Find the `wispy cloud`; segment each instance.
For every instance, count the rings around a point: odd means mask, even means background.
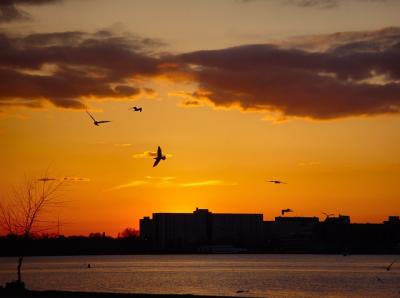
[[[75,182],[90,182],[91,180],[90,178],[74,176],[66,176],[68,177],[64,177],[62,180],[66,181]]]
[[[137,153],[132,155],[133,158],[153,158],[157,156],[157,154],[158,153],[149,151],[145,151],[142,153]],[[171,158],[173,156],[170,154],[165,154],[167,158]]]
[[[175,185],[174,181],[175,179],[175,177],[167,176],[147,176],[145,177],[150,184],[159,187],[167,187]]]
[[[54,181],[60,181],[77,182],[88,182],[92,180],[89,178],[74,176],[67,176],[65,177],[44,177],[40,177],[36,180],[39,181],[43,182]]]
[[[160,176],[146,176],[145,178],[150,180],[161,181],[170,181],[175,179],[175,177],[169,176],[164,177]]]
[[[141,153],[137,153],[132,155],[133,158],[151,158],[156,156],[157,155],[156,152],[144,151],[146,152]]]
[[[208,180],[204,181],[190,182],[185,183],[181,183],[175,184],[179,187],[203,187],[208,186],[223,185],[224,183],[224,181],[220,180]]]
[[[128,183],[116,186],[106,190],[104,191],[112,191],[122,189],[128,188],[135,187],[147,184],[150,182],[143,180],[135,180]]]
[[[137,187],[142,186],[167,187],[172,187],[185,188],[196,187],[219,186],[233,186],[238,184],[236,183],[232,183],[226,182],[222,180],[208,180],[200,181],[180,182],[176,181],[176,177],[162,177],[146,176],[144,180],[134,180],[128,183],[123,184],[110,188],[105,191],[112,191],[121,189]]]
[[[42,178],[38,178],[37,181],[46,182],[50,181],[54,181],[58,180],[56,178],[48,177],[40,177]]]

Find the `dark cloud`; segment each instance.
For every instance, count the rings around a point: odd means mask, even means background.
[[[156,56],[153,51],[162,43],[156,40],[140,38],[136,36],[118,35],[106,30],[90,34],[82,32],[68,32],[12,36],[0,33],[0,106],[3,110],[10,106],[41,107],[46,101],[63,108],[84,108],[84,98],[118,98],[133,97],[143,93],[151,94],[153,91],[135,83],[160,75],[176,81],[197,83],[199,89],[185,95],[183,106],[199,106],[210,103],[219,106],[239,106],[245,110],[275,111],[287,116],[304,117],[318,119],[329,119],[349,116],[374,115],[400,112],[400,28],[386,28],[378,31],[360,32],[349,32],[299,38],[280,45],[265,44],[247,45],[217,50],[198,51],[176,55]]]
[[[29,19],[29,14],[18,9],[17,8],[14,4],[12,0],[5,0],[1,2],[0,3],[0,23],[10,22],[12,21]]]
[[[30,19],[30,15],[16,6],[20,4],[25,5],[38,5],[49,4],[59,2],[62,0],[0,0],[0,23],[2,23],[21,20],[25,20]]]
[[[28,105],[46,100],[57,106],[68,108],[84,108],[82,98],[89,97],[107,98],[124,97],[132,97],[140,93],[141,89],[128,82],[137,76],[148,76],[157,74],[159,60],[151,55],[150,40],[129,36],[117,36],[109,32],[103,31],[92,34],[80,32],[67,32],[43,34],[36,34],[20,37],[12,37],[5,34],[0,34],[0,79],[2,83],[0,87],[0,101],[9,105]],[[142,92],[148,92],[147,88]]]
[[[289,48],[295,48],[310,51],[322,51],[333,50],[339,47],[343,46],[343,48],[351,46],[358,45],[358,51],[363,48],[359,46],[364,44],[363,51],[370,49],[377,51],[395,45],[400,39],[400,28],[396,27],[389,27],[378,30],[372,31],[362,31],[336,32],[331,34],[315,35],[293,37],[280,45]]]
[[[335,45],[324,51],[311,52],[303,49],[284,48],[273,45],[250,45],[210,51],[198,51],[180,55],[176,58],[198,83],[201,94],[207,94],[208,99],[216,105],[225,106],[239,105],[244,109],[278,111],[288,116],[308,117],[318,119],[328,119],[349,116],[400,113],[400,37],[392,32],[400,30],[393,29],[388,31],[382,30],[380,35],[371,34],[368,40],[343,43],[339,46]],[[382,36],[385,32],[391,32],[386,37]]]

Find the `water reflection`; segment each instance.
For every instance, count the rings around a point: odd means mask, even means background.
[[[45,289],[114,292],[159,293],[181,293],[213,295],[277,297],[399,297],[400,285],[400,267],[393,266],[391,272],[385,269],[394,256],[352,256],[348,257],[317,255],[177,255],[143,256],[88,256],[66,257],[31,257],[26,259],[23,270],[23,276],[29,288],[41,290]],[[16,262],[14,258],[1,258],[0,263],[0,283],[2,284],[14,278]]]

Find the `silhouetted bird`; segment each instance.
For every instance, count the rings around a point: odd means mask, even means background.
[[[281,215],[284,216],[284,214],[289,212],[293,212],[293,210],[288,208],[289,209],[285,209],[281,210]]]
[[[389,271],[391,270],[391,268],[396,261],[397,260],[394,261],[386,267],[386,270]]]
[[[45,182],[49,181],[53,181],[57,179],[53,178],[50,178],[45,177],[37,179],[39,181]]]
[[[282,181],[276,180],[270,180],[266,182],[277,184],[287,184],[287,183]]]
[[[157,166],[158,164],[161,160],[165,160],[166,158],[166,156],[162,154],[162,150],[161,150],[160,146],[158,146],[157,155],[154,159],[155,159],[155,161],[153,165],[153,167]]]
[[[142,112],[142,107],[138,107],[134,106],[134,107],[129,108],[136,112]]]
[[[98,121],[87,111],[86,111],[88,114],[92,119],[94,123],[94,125],[98,126],[100,124],[110,122],[112,121]]]
[[[237,290],[236,293],[247,293],[250,291],[248,290]]]
[[[87,263],[87,268],[90,269],[91,267],[90,262],[88,265]]]

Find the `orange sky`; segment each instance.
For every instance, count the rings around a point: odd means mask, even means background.
[[[54,177],[78,177],[63,194],[69,203],[48,215],[66,223],[60,232],[67,234],[84,234],[99,232],[115,235],[126,227],[138,227],[138,219],[154,212],[191,212],[197,207],[216,212],[239,212],[264,213],[264,219],[271,220],[284,208],[294,209],[293,216],[322,216],[321,212],[350,215],[353,222],[382,222],[389,215],[400,215],[400,171],[400,118],[399,67],[392,63],[375,66],[375,61],[349,65],[370,50],[339,49],[341,56],[322,48],[336,44],[356,46],[350,42],[378,44],[390,55],[399,55],[391,46],[400,40],[400,21],[394,12],[400,8],[397,1],[338,1],[335,7],[325,7],[322,0],[312,7],[302,7],[302,0],[283,4],[278,1],[188,1],[171,1],[168,5],[163,1],[65,1],[44,5],[14,6],[30,14],[30,19],[1,22],[0,27],[10,44],[19,44],[0,57],[0,64],[8,85],[0,88],[0,200],[6,200],[12,186],[18,185],[25,174],[38,175],[50,166]],[[156,150],[159,144],[169,156],[157,168],[152,168],[152,160],[142,153]],[[39,45],[32,42],[35,33],[82,31],[80,36],[41,37]],[[85,105],[97,119],[113,121],[96,128],[86,113]],[[143,113],[137,113],[128,110],[131,105],[143,106]],[[272,179],[287,181],[287,185],[276,185],[265,182]],[[70,49],[59,57],[53,46]],[[345,63],[341,60],[345,54],[354,57]],[[109,35],[102,37],[98,31],[106,28]],[[274,44],[266,47],[250,47],[254,44]],[[198,53],[194,51],[212,49],[221,51]],[[31,40],[22,38],[28,34],[33,34]],[[339,36],[330,34],[338,31],[345,32]],[[261,63],[254,49],[261,52]],[[328,65],[332,58],[339,62]]]

